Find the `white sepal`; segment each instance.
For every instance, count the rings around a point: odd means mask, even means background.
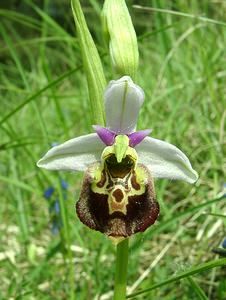
[[[183,180],[189,183],[194,183],[198,178],[197,172],[193,169],[189,160],[185,154],[175,146],[169,143],[156,139],[149,137],[147,137],[135,148],[138,154],[138,162],[142,163],[147,166],[151,173],[153,177],[160,178],[174,179],[179,180]]]
[[[106,122],[109,129],[117,133],[128,134],[135,131],[138,116],[140,108],[143,103],[144,99],[144,92],[140,87],[133,83],[132,79],[128,76],[125,76],[117,80],[110,81],[110,82],[105,91],[104,96],[105,100]]]
[[[95,162],[100,161],[102,152],[105,147],[105,145],[99,138],[96,133],[85,135],[71,139],[60,145],[52,148],[38,161],[37,166],[40,167],[51,170],[66,170],[85,171],[89,165]]]

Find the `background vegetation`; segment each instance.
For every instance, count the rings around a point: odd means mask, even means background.
[[[90,111],[86,84],[69,1],[11,1],[1,2],[0,17],[0,73],[1,79],[0,132],[0,188],[1,194],[0,217],[0,276],[1,280],[0,299],[46,299],[110,299],[113,285],[115,248],[105,237],[88,229],[79,222],[74,207],[82,180],[82,174],[44,171],[36,167],[36,162],[49,148],[53,143],[60,143],[69,138],[91,132]],[[225,183],[223,158],[225,145],[226,62],[225,58],[226,32],[226,1],[156,1],[127,1],[139,40],[140,64],[138,83],[145,90],[146,98],[139,120],[139,129],[153,128],[152,136],[166,140],[176,145],[185,152],[200,175],[198,182],[194,185],[174,181],[156,180],[156,194],[162,210],[158,222],[143,234],[138,234],[131,239],[128,284],[128,294],[152,287],[151,293],[134,296],[133,299],[220,299],[226,299],[225,267],[216,268],[191,276],[190,268],[206,263],[204,270],[219,258],[211,250],[220,246],[225,236],[225,219],[226,211],[223,187]],[[102,1],[81,1],[91,31],[103,61],[105,72],[108,80],[115,78],[103,41],[100,24]],[[136,4],[165,10],[160,12],[132,6]],[[169,282],[181,272],[185,274],[184,280]],[[166,9],[180,12],[176,16]]]

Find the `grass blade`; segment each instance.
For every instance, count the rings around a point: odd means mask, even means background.
[[[203,300],[208,300],[208,298],[205,293],[199,285],[192,277],[188,276],[187,279],[188,282],[195,293],[197,295],[198,299]]]
[[[34,100],[44,92],[61,82],[73,74],[79,69],[83,66],[80,66],[70,70],[48,84],[30,96],[26,99],[20,104],[15,108],[10,111],[7,115],[0,120],[0,125],[2,125],[4,123],[16,113],[22,109],[26,105]]]
[[[172,277],[164,281],[154,285],[149,288],[127,296],[128,299],[131,298],[147,293],[153,290],[166,285],[188,277],[192,275],[198,274],[205,271],[218,267],[221,267],[226,265],[226,258],[223,259],[213,260],[209,262],[207,262],[191,268],[190,269],[180,273],[179,275],[175,276]]]

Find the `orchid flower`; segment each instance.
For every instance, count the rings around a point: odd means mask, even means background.
[[[81,221],[90,228],[101,232],[113,239],[123,239],[137,232],[143,231],[156,221],[159,214],[159,205],[155,198],[153,178],[163,178],[183,180],[189,183],[194,183],[199,177],[192,167],[186,155],[174,145],[148,136],[152,130],[135,131],[139,112],[144,100],[144,92],[138,85],[134,84],[130,77],[125,76],[118,80],[111,81],[107,87],[104,94],[106,118],[106,128],[98,125],[93,126],[96,133],[89,134],[74,138],[50,149],[37,163],[38,167],[53,170],[85,171],[84,179],[79,200],[76,205],[77,214]]]

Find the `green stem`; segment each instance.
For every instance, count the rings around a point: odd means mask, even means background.
[[[71,247],[71,240],[69,222],[68,213],[65,201],[60,182],[60,179],[58,188],[59,190],[59,195],[60,211],[63,227],[61,232],[62,236],[61,237],[66,249],[66,253],[64,253],[64,259],[65,259],[68,270],[69,288],[68,292],[69,296],[68,299],[73,300],[75,300],[75,296],[74,291],[75,291],[74,274],[74,270],[73,257]]]
[[[116,270],[115,279],[114,296],[114,300],[122,300],[126,299],[126,286],[127,272],[128,260],[128,256],[129,240],[125,239],[117,245],[116,260]]]

